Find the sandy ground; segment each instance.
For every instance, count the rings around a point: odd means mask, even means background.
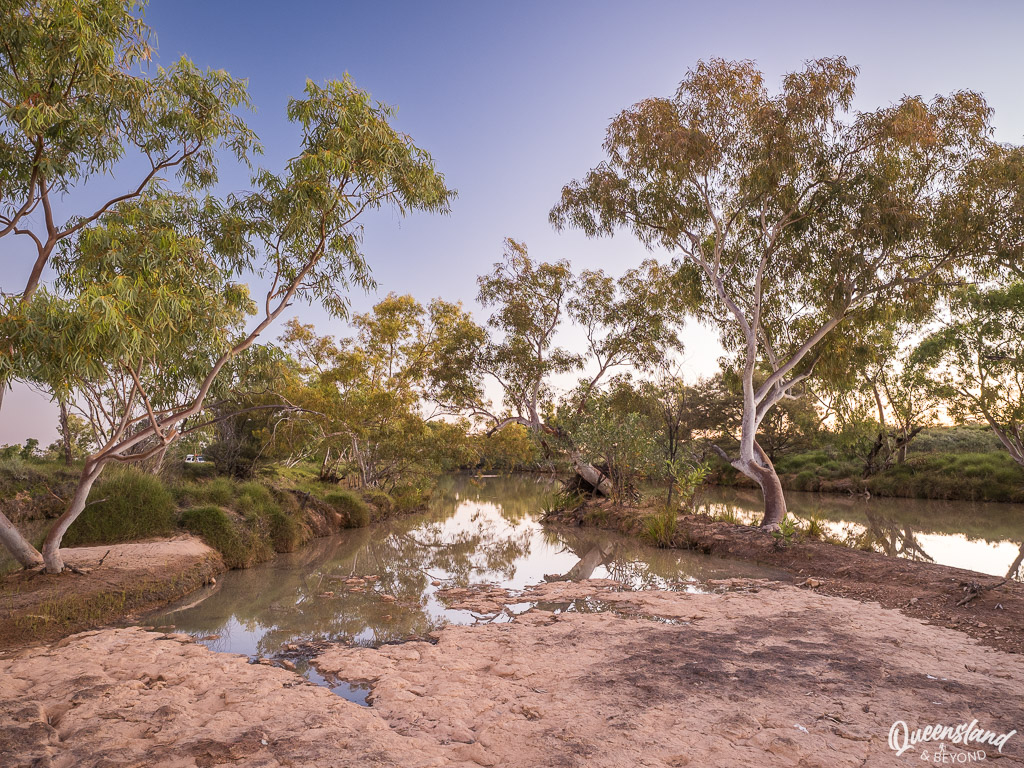
[[[80,570],[54,575],[34,571],[9,574],[0,581],[0,649],[15,647],[30,642],[61,637],[80,630],[105,624],[173,601],[209,582],[210,578],[225,570],[221,556],[199,539],[188,534],[173,538],[61,550],[66,563]]]
[[[559,766],[921,766],[923,745],[898,756],[886,744],[891,725],[901,719],[912,727],[972,721],[1000,733],[1024,727],[1024,657],[983,646],[962,633],[930,625],[880,606],[767,583],[737,583],[721,594],[623,593],[607,582],[557,582],[513,597],[496,590],[448,592],[449,602],[494,614],[506,603],[534,602],[537,606],[508,622],[441,629],[436,643],[418,642],[372,649],[335,648],[316,659],[321,672],[372,684],[369,709],[353,704],[282,669],[250,664],[243,657],[215,654],[181,636],[125,629],[86,633],[0,661],[0,766],[509,766],[516,768]],[[1004,766],[1024,761],[1024,736],[1011,736],[1000,758],[991,746],[989,758]]]

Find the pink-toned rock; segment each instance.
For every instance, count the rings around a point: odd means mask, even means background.
[[[1002,733],[1020,727],[1024,658],[980,645],[961,633],[925,624],[895,611],[791,587],[711,594],[615,591],[610,585],[555,583],[514,595],[491,593],[490,600],[513,602],[538,599],[557,603],[588,596],[613,605],[615,611],[600,613],[525,612],[510,623],[447,627],[435,633],[438,643],[416,642],[373,649],[338,647],[315,659],[322,674],[372,685],[372,707],[359,707],[278,667],[249,664],[245,656],[214,653],[201,644],[169,641],[159,634],[131,628],[90,632],[0,659],[0,766],[237,766],[306,768],[351,765],[432,768],[572,766],[576,768],[622,768],[626,766],[904,766],[920,761],[920,754],[897,756],[887,746],[888,731],[896,719],[914,726],[971,722]],[[1007,766],[1021,763],[1024,739],[1017,735],[1002,750]]]

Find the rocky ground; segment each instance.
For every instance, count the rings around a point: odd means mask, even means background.
[[[1024,584],[936,563],[917,562],[798,535],[785,542],[752,526],[716,521],[705,515],[679,515],[673,540],[674,547],[743,560],[788,572],[821,593],[876,602],[938,625],[962,631],[991,647],[1024,654]],[[565,511],[547,521],[565,524],[594,525],[637,536],[649,510],[616,506],[607,501],[592,501],[578,509]]]
[[[215,654],[181,636],[129,629],[93,631],[0,660],[0,764],[7,766],[523,766],[864,766],[919,765],[939,747],[929,742],[897,756],[886,743],[894,720],[912,727],[970,722],[999,733],[1024,729],[1024,657],[984,646],[967,636],[879,606],[767,582],[732,583],[719,593],[622,592],[610,582],[556,582],[513,596],[497,590],[446,593],[449,603],[503,618],[507,603],[534,605],[511,621],[442,629],[433,643],[417,642],[372,649],[334,647],[316,659],[321,673],[372,685],[369,709],[347,701],[283,669],[251,664],[243,657]],[[1024,736],[1010,736],[1002,753],[987,745],[988,758],[1012,764],[1024,760]]]

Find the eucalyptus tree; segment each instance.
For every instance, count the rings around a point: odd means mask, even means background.
[[[960,420],[978,420],[986,422],[1015,461],[1024,467],[1024,283],[1019,282],[986,290],[973,285],[963,287],[951,297],[948,318],[939,329],[928,335],[914,352],[914,361],[926,369],[933,392],[942,398],[950,414]]]
[[[761,487],[765,499],[764,527],[775,527],[786,514],[785,498],[773,465],[757,441],[758,430],[770,410],[810,376],[828,348],[886,316],[914,317],[932,305],[937,290],[968,258],[958,241],[944,245],[936,236],[938,212],[960,182],[964,166],[990,146],[990,110],[980,95],[966,91],[932,99],[906,97],[895,105],[850,115],[857,71],[842,58],[824,58],[784,77],[781,89],[772,95],[753,62],[703,61],[687,74],[673,97],[645,99],[612,120],[604,146],[608,159],[564,189],[550,216],[555,227],[576,226],[593,236],[611,235],[622,226],[649,247],[667,250],[679,284],[691,294],[694,314],[719,327],[724,345],[741,360],[743,407],[737,455],[720,454]]]
[[[556,399],[556,377],[585,373],[572,397],[575,415],[582,415],[591,396],[609,372],[628,365],[647,370],[663,359],[668,350],[681,348],[679,314],[671,311],[674,295],[660,267],[649,261],[615,279],[598,270],[574,273],[568,261],[534,262],[524,244],[507,238],[503,260],[495,264],[491,273],[479,277],[479,303],[493,311],[487,323],[492,333],[480,351],[476,370],[479,381],[492,380],[500,386],[503,397],[499,408],[483,400],[479,391],[452,403],[454,408],[487,422],[491,434],[513,424],[525,425],[546,443],[547,437],[561,434],[553,422]],[[571,462],[582,477],[608,495],[613,490],[608,479],[582,458],[577,450],[570,449]],[[572,352],[557,344],[557,334],[568,321],[584,332],[587,341],[583,353]]]
[[[5,343],[16,351],[9,363],[15,375],[46,383],[57,390],[76,377],[84,381],[104,380],[124,389],[124,408],[117,427],[102,447],[88,457],[69,506],[48,532],[41,555],[3,518],[0,535],[24,566],[42,563],[53,573],[64,569],[59,549],[63,534],[83,510],[91,487],[107,464],[145,459],[135,448],[154,439],[153,455],[181,436],[184,424],[200,416],[222,370],[248,349],[296,301],[313,300],[340,316],[347,314],[346,288],[373,286],[361,245],[363,212],[388,206],[404,214],[412,210],[447,213],[452,195],[429,155],[389,124],[395,109],[374,101],[347,78],[320,86],[307,81],[304,98],[291,100],[287,112],[301,135],[299,150],[280,175],[263,169],[255,174],[252,191],[231,197],[223,207],[212,201],[185,207],[184,224],[166,210],[165,198],[122,204],[82,231],[68,260],[67,296],[40,296],[4,318]],[[237,278],[255,271],[267,288],[258,304]]]
[[[868,476],[891,466],[893,462],[904,463],[910,443],[937,417],[939,403],[924,371],[911,356],[912,343],[918,329],[901,323],[883,325],[865,336],[860,345],[863,349],[856,376],[856,386],[873,403],[878,422],[878,435],[866,454],[864,474]]]
[[[217,151],[223,149],[245,162],[258,147],[255,136],[235,111],[250,106],[246,84],[221,70],[201,70],[185,57],[150,74],[143,70],[154,54],[151,31],[142,19],[145,3],[138,0],[7,0],[0,10],[0,238],[16,238],[27,243],[28,262],[24,286],[4,286],[26,303],[38,289],[46,267],[59,244],[76,235],[119,203],[138,198],[155,184],[173,174],[180,183],[191,188],[207,188],[217,180]],[[118,188],[101,196],[84,188],[90,179],[116,174]],[[6,246],[5,274],[15,273],[14,249]],[[7,384],[0,385],[0,403]]]
[[[411,296],[388,294],[369,311],[351,318],[355,336],[337,341],[316,335],[314,326],[291,320],[281,342],[296,364],[300,381],[287,393],[288,401],[303,405],[304,414],[274,437],[291,441],[309,455],[320,454],[322,476],[329,476],[343,463],[357,475],[362,485],[388,489],[433,475],[457,447],[450,444],[451,433],[433,419],[445,412],[437,403],[477,396],[477,384],[472,375],[475,355],[483,339],[483,332],[459,304],[435,299],[425,307]]]

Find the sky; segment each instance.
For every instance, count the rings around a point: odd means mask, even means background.
[[[221,68],[247,80],[256,111],[246,117],[266,148],[258,163],[277,172],[297,150],[297,131],[285,118],[288,99],[301,96],[306,79],[322,82],[348,74],[377,100],[400,107],[395,124],[433,157],[458,196],[448,217],[416,215],[403,219],[385,210],[366,218],[365,251],[382,295],[390,291],[462,301],[481,321],[486,317],[475,304],[476,278],[501,258],[504,237],[525,241],[535,260],[570,259],[576,268],[601,268],[616,275],[651,255],[627,234],[594,241],[575,231],[554,232],[546,218],[563,185],[603,160],[601,145],[610,118],[646,96],[668,96],[697,61],[712,57],[756,60],[773,89],[785,73],[816,57],[843,55],[860,68],[855,108],[869,110],[909,95],[931,96],[961,89],[981,90],[994,108],[997,139],[1018,144],[1024,139],[1024,101],[1019,88],[1024,65],[1024,4],[1016,2],[693,2],[377,2],[229,0],[152,0],[145,18],[157,33],[158,63],[168,64],[185,54],[201,67]],[[46,398],[19,385],[6,397],[0,417],[0,445],[37,437],[45,446],[56,435],[56,411]],[[690,376],[713,372],[720,351],[713,332],[692,324],[686,329],[684,364]],[[118,178],[100,180],[68,195],[67,211],[83,210],[109,190],[122,190],[132,175],[130,164]],[[28,268],[23,252],[3,239],[0,287],[17,291]],[[248,188],[249,170],[224,157],[219,194]],[[300,307],[297,315],[324,333],[344,334],[345,326],[316,307]],[[375,296],[352,296],[353,310],[366,311]]]

